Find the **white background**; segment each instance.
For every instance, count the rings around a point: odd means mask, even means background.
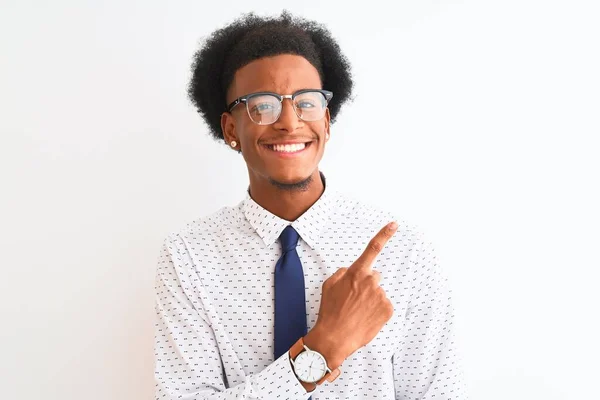
[[[600,15],[594,1],[474,1],[332,2],[176,1],[69,1],[13,1],[0,2],[0,171],[1,175],[0,348],[0,398],[39,400],[151,399],[153,395],[153,365],[154,271],[160,245],[166,234],[199,217],[240,201],[249,182],[243,157],[213,139],[186,97],[191,58],[201,38],[247,11],[276,15],[283,8],[327,24],[353,65],[356,100],[342,110],[320,167],[342,190],[405,216],[428,233],[450,278],[454,294],[458,332],[472,399],[596,399],[600,332],[598,325],[599,205]]]

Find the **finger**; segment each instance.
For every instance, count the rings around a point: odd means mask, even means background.
[[[375,270],[370,273],[374,276],[376,284],[379,285],[381,280],[381,273],[378,271]]]
[[[397,222],[392,222],[381,229],[373,239],[369,243],[364,251],[354,264],[349,268],[353,270],[371,270],[373,264],[377,256],[381,252],[385,245],[395,232],[398,226]]]
[[[345,267],[341,267],[343,268],[340,268],[329,278],[335,281],[339,280],[346,272],[349,269]]]
[[[340,279],[341,279],[348,269],[349,268],[344,267],[340,268],[323,283],[327,283],[328,285],[332,285]]]

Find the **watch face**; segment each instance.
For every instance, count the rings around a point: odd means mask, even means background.
[[[303,381],[309,383],[314,383],[319,381],[326,373],[326,362],[322,355],[314,351],[303,351],[298,355],[294,361],[294,369],[297,376]]]

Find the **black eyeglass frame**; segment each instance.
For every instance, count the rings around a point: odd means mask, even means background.
[[[321,89],[303,89],[293,93],[289,95],[282,95],[277,93],[271,92],[257,92],[249,94],[239,97],[227,106],[227,112],[231,112],[232,109],[241,103],[245,103],[248,114],[247,101],[252,98],[257,96],[266,95],[270,95],[274,96],[279,99],[281,104],[285,98],[289,99],[293,101],[298,95],[309,92],[318,92],[322,94],[325,98],[326,102],[326,106],[328,105],[333,96],[333,92],[327,90]],[[302,119],[298,114],[294,106],[294,110],[298,116],[298,117]]]

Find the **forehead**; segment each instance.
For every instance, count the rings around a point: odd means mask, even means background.
[[[311,88],[322,88],[319,74],[316,68],[303,57],[295,55],[286,54],[269,57],[265,57],[253,61],[236,71],[234,77],[227,94],[228,103],[236,98],[250,93],[262,91],[270,91],[282,94],[290,94],[297,90]]]

